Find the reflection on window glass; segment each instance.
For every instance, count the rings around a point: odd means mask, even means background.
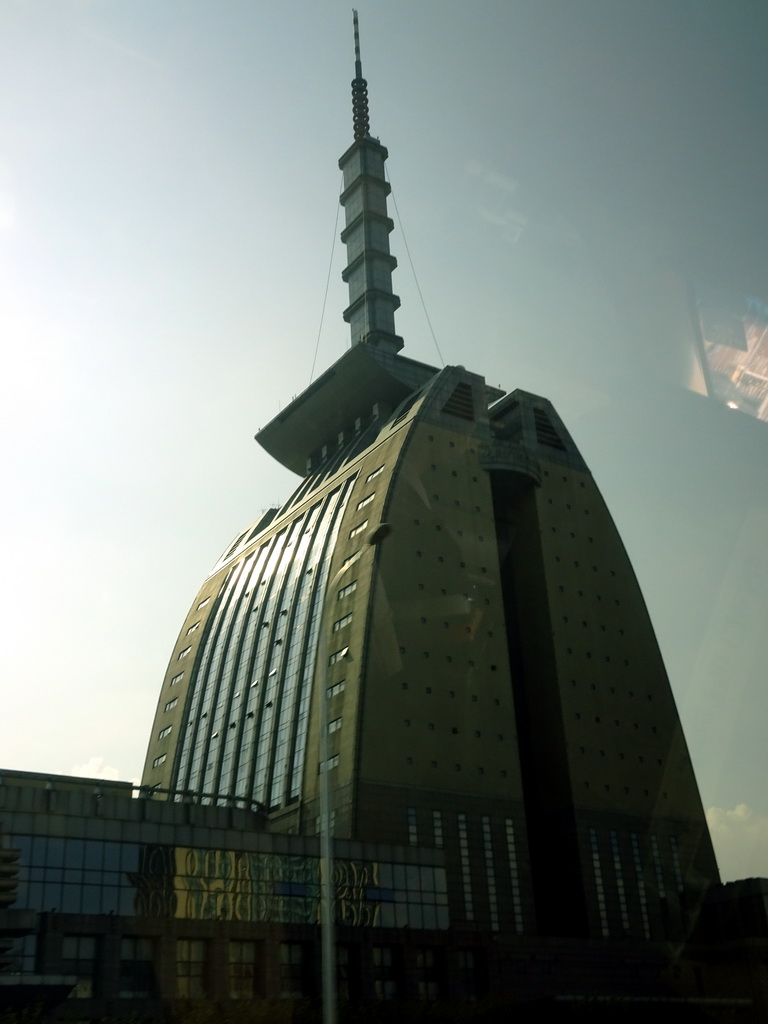
[[[309,509],[300,513],[232,565],[210,621],[190,686],[185,711],[186,722],[173,768],[173,787],[203,793],[222,792],[275,808],[298,797],[303,778],[310,696],[320,614],[324,605],[328,563],[327,553],[332,550],[354,476]]]

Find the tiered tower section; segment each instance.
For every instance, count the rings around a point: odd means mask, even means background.
[[[341,276],[349,288],[349,305],[342,316],[350,325],[352,345],[366,342],[393,354],[403,348],[403,341],[395,332],[394,314],[401,302],[392,290],[391,275],[398,263],[390,253],[389,235],[394,225],[387,213],[386,201],[391,189],[385,178],[384,165],[388,155],[386,148],[370,136],[367,85],[362,75],[357,15],[354,11],[355,55],[355,77],[352,83],[354,142],[338,162],[343,174],[343,190],[340,201],[345,211],[346,224],[341,237],[347,248],[347,265]]]

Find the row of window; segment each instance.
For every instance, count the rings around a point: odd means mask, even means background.
[[[456,735],[460,734],[460,728],[454,725],[450,728],[450,732],[452,735]],[[427,727],[428,731],[435,731],[435,722],[428,722]],[[481,730],[474,730],[474,738],[482,738],[482,734]],[[498,733],[496,735],[496,741],[503,742],[504,738],[504,734]],[[403,723],[405,727],[411,727],[411,719],[404,719]]]
[[[491,930],[498,931],[500,925],[496,871],[492,839],[491,818],[485,814],[480,820],[482,836],[482,848]],[[466,920],[471,922],[475,916],[472,880],[471,853],[467,815],[461,812],[456,816],[459,858],[461,867],[462,887]],[[513,821],[507,817],[504,827],[507,855],[507,863],[512,894],[512,908],[518,933],[522,932],[522,904]],[[416,808],[410,807],[406,812],[408,843],[413,846],[419,845],[418,815]],[[432,839],[436,847],[444,848],[443,814],[438,810],[433,810],[431,818],[432,828]]]
[[[232,565],[206,634],[189,687],[187,724],[180,739],[173,785],[206,793],[222,792],[247,795],[272,808],[300,795],[309,719],[311,688],[328,565],[354,477],[349,477],[337,488]]]
[[[347,646],[330,654],[328,662],[329,666],[333,665],[347,657],[350,648]]]
[[[375,999],[390,1000],[405,996],[407,989],[420,1000],[431,1001],[448,995],[447,951],[440,947],[417,947],[411,952],[402,947],[375,945],[366,954],[358,945],[338,944],[336,950],[337,994],[342,1001],[361,997],[362,958],[367,960],[369,992]],[[248,940],[228,940],[224,965],[214,956],[213,943],[205,938],[183,938],[175,940],[176,996],[182,999],[198,999],[220,994],[221,983],[214,973],[223,969],[229,999],[248,1000],[265,995],[266,949],[264,942]],[[117,997],[131,999],[158,997],[159,991],[155,965],[159,957],[159,942],[153,938],[125,937],[121,939]],[[79,979],[72,997],[85,998],[104,994],[104,978],[113,972],[104,971],[102,936],[62,936],[60,970]],[[277,950],[277,996],[282,999],[300,999],[316,995],[316,950],[307,943],[282,941]],[[472,1001],[484,995],[485,981],[481,950],[457,949],[450,959],[455,960],[450,973],[453,997]]]
[[[427,695],[432,695],[435,689],[431,686],[426,686],[423,692]],[[456,690],[447,690],[447,696],[452,699],[456,698]],[[402,682],[401,686],[403,690],[408,690],[410,685],[406,682]],[[478,702],[478,695],[472,693],[471,701],[475,703]],[[500,698],[493,698],[494,706],[500,706]],[[475,668],[475,661],[469,660],[467,664],[471,668]],[[496,667],[494,664],[490,666],[491,671],[495,671]],[[406,652],[401,648],[401,654]],[[436,691],[442,695],[442,691]]]
[[[583,654],[587,660],[591,660],[593,656],[592,651],[584,651]],[[611,663],[611,655],[604,655],[604,663]],[[566,653],[570,655],[574,654],[574,649],[570,647],[566,647]],[[623,667],[630,667],[630,663],[629,659],[623,659]],[[616,664],[618,664],[617,660]]]
[[[598,692],[598,690],[604,693],[606,692],[604,687],[600,687],[596,682],[590,682],[590,689],[594,692]],[[634,690],[621,691],[621,696],[627,696],[633,699],[636,695]],[[607,693],[611,695],[616,695],[617,691],[615,686],[609,686],[607,689]],[[655,697],[650,693],[646,693],[645,696],[647,701],[652,701]],[[571,679],[571,686],[575,688],[579,685],[578,681],[575,679]]]
[[[603,719],[601,715],[594,715],[594,724],[602,724]],[[636,722],[632,722],[633,731],[640,731],[641,729],[640,723]],[[578,721],[582,720],[582,712],[574,712],[574,719]],[[658,734],[658,728],[655,724],[650,727],[650,732],[655,735]],[[614,727],[620,727],[621,723],[621,719],[612,719]]]
[[[619,793],[620,787],[624,795],[628,795],[633,792],[639,794],[641,789],[637,788],[633,789],[628,786],[619,787],[608,783],[603,783],[603,790],[607,793],[612,791]],[[653,797],[654,801],[660,799],[667,800],[669,796],[668,791],[656,792],[654,789]],[[651,797],[651,791],[647,788],[643,788],[642,793],[645,798]],[[591,782],[586,780],[583,784],[583,788],[589,790],[591,787]]]
[[[603,837],[596,828],[589,828],[587,834],[600,928],[604,937],[617,934],[630,935],[638,922],[646,939],[651,939],[651,923],[648,888],[657,897],[660,922],[666,938],[670,938],[675,930],[670,917],[672,895],[679,925],[684,923],[685,912],[681,897],[683,890],[683,876],[677,839],[673,836],[668,838],[668,859],[665,871],[671,870],[675,885],[672,892],[667,887],[659,837],[653,834],[649,838],[650,863],[641,854],[641,843],[638,834],[633,832],[623,838],[617,830],[609,830]]]
[[[586,486],[584,480],[579,480],[579,485],[582,490]],[[548,477],[550,476],[550,471],[545,469],[543,472],[543,476]],[[568,478],[565,474],[562,477],[562,482],[568,483]]]
[[[662,766],[663,762],[661,758],[648,758],[644,755],[637,755],[637,762],[642,764],[647,762],[650,764],[653,760],[657,766]],[[606,749],[600,748],[596,751],[600,757],[606,757]],[[622,752],[618,752],[617,756],[619,760],[624,761],[626,755]],[[587,748],[584,746],[580,746],[579,750],[582,755],[587,754]],[[589,752],[594,753],[594,751]]]
[[[467,568],[466,561],[460,560],[457,564],[458,568],[463,569]],[[438,563],[443,564],[445,561],[445,557],[439,554],[436,559]],[[483,574],[487,574],[488,571],[486,566],[475,567],[480,569],[478,570]],[[417,558],[423,557],[423,552],[418,548],[414,553]]]
[[[591,624],[585,620],[581,620],[581,624],[582,628],[591,628]],[[562,622],[566,624],[570,621],[568,615],[562,615]],[[624,636],[625,632],[623,628],[618,628],[616,633],[620,636]],[[603,632],[607,632],[608,628],[605,624],[600,624],[600,630]]]
[[[234,850],[113,843],[89,840],[12,836],[9,841],[22,852],[18,881],[18,903],[39,912],[54,911],[71,914],[111,914],[170,919],[260,921],[307,923],[317,921],[320,871],[318,858]],[[335,858],[338,921],[363,927],[448,928],[447,886],[444,868]]]
[[[357,589],[357,578],[340,589],[337,594],[337,600],[341,600],[352,593]]]
[[[572,564],[574,568],[582,568],[581,560],[577,560],[573,560]],[[595,565],[590,566],[593,573],[599,573],[600,569]],[[554,555],[554,562],[561,563],[562,559],[560,555]],[[616,576],[616,572],[613,570],[609,570],[609,574],[614,577]],[[556,532],[556,527],[551,527],[551,532]],[[618,605],[620,603],[617,599],[614,604]]]
[[[497,898],[497,889],[492,847],[490,819],[488,816],[482,816],[483,848],[485,860],[491,930],[499,931],[499,914]]]
[[[442,532],[443,526],[441,523],[437,522],[432,524],[436,532]],[[451,531],[451,535],[460,537],[464,536],[463,530],[459,529]],[[477,542],[484,543],[485,539],[483,535],[476,535],[475,539]],[[414,518],[413,523],[416,526],[421,526],[421,520],[417,518]],[[458,502],[456,502],[457,506]]]
[[[365,520],[358,524],[349,531],[349,537],[350,539],[358,535],[364,531],[368,525],[368,520]]]
[[[414,766],[416,762],[413,756],[405,756],[405,764],[410,767]],[[428,763],[431,769],[438,769],[440,763],[436,760],[432,760]],[[484,766],[476,766],[476,772],[480,775],[485,775],[486,771]],[[499,771],[499,778],[508,778],[508,772],[505,768]],[[454,771],[458,772],[462,771],[462,763],[454,763],[453,766]]]
[[[352,620],[352,613],[349,613],[344,616],[338,620],[333,623],[332,630],[333,632],[337,632],[350,624]]]

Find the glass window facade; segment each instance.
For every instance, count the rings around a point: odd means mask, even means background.
[[[316,924],[319,919],[320,870],[318,857],[142,843],[18,835],[10,835],[9,843],[20,852],[17,905],[40,911],[163,918]],[[353,926],[446,929],[449,924],[445,868],[441,867],[336,858],[335,869],[337,890],[336,911],[338,922]]]
[[[304,768],[311,691],[320,618],[323,610],[330,557],[354,476],[230,566],[194,668],[174,770],[173,787],[201,794],[202,802],[231,802],[233,798],[277,808],[299,799]]]

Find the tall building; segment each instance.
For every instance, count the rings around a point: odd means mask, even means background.
[[[214,804],[259,808],[271,831],[312,836],[317,830],[322,734],[327,729],[335,836],[342,840],[433,846],[445,851],[450,920],[509,935],[682,938],[689,932],[702,894],[718,875],[688,752],[658,646],[631,565],[590,471],[550,402],[518,389],[506,395],[460,365],[437,369],[401,355],[391,277],[397,261],[390,255],[385,146],[370,135],[367,92],[355,30],[356,68],[352,85],[354,141],[341,158],[349,307],[351,345],[344,355],[256,436],[268,453],[302,478],[293,495],[238,535],[204,582],[183,624],[160,694],[142,783],[154,791]]]
[[[0,1008],[63,1004],[54,1015],[75,1020],[183,1015],[187,999],[217,1004],[192,1008],[194,1020],[238,1002],[237,1019],[265,1019],[276,1010],[253,1001],[317,996],[320,988],[321,856],[318,832],[321,781],[330,783],[335,928],[338,994],[342,1000],[478,1000],[550,1002],[549,1016],[569,1002],[598,1009],[612,996],[681,1014],[681,996],[749,1022],[766,1019],[768,994],[758,966],[768,957],[768,885],[760,880],[717,887],[717,870],[682,729],[645,605],[621,540],[582,456],[550,402],[519,389],[506,395],[463,366],[431,367],[404,356],[396,330],[384,148],[371,134],[356,31],[353,143],[341,158],[351,345],[343,356],[257,435],[262,447],[301,478],[293,494],[238,535],[203,583],[182,626],[160,694],[141,785],[0,772]],[[404,1019],[397,1005],[375,1019]]]

